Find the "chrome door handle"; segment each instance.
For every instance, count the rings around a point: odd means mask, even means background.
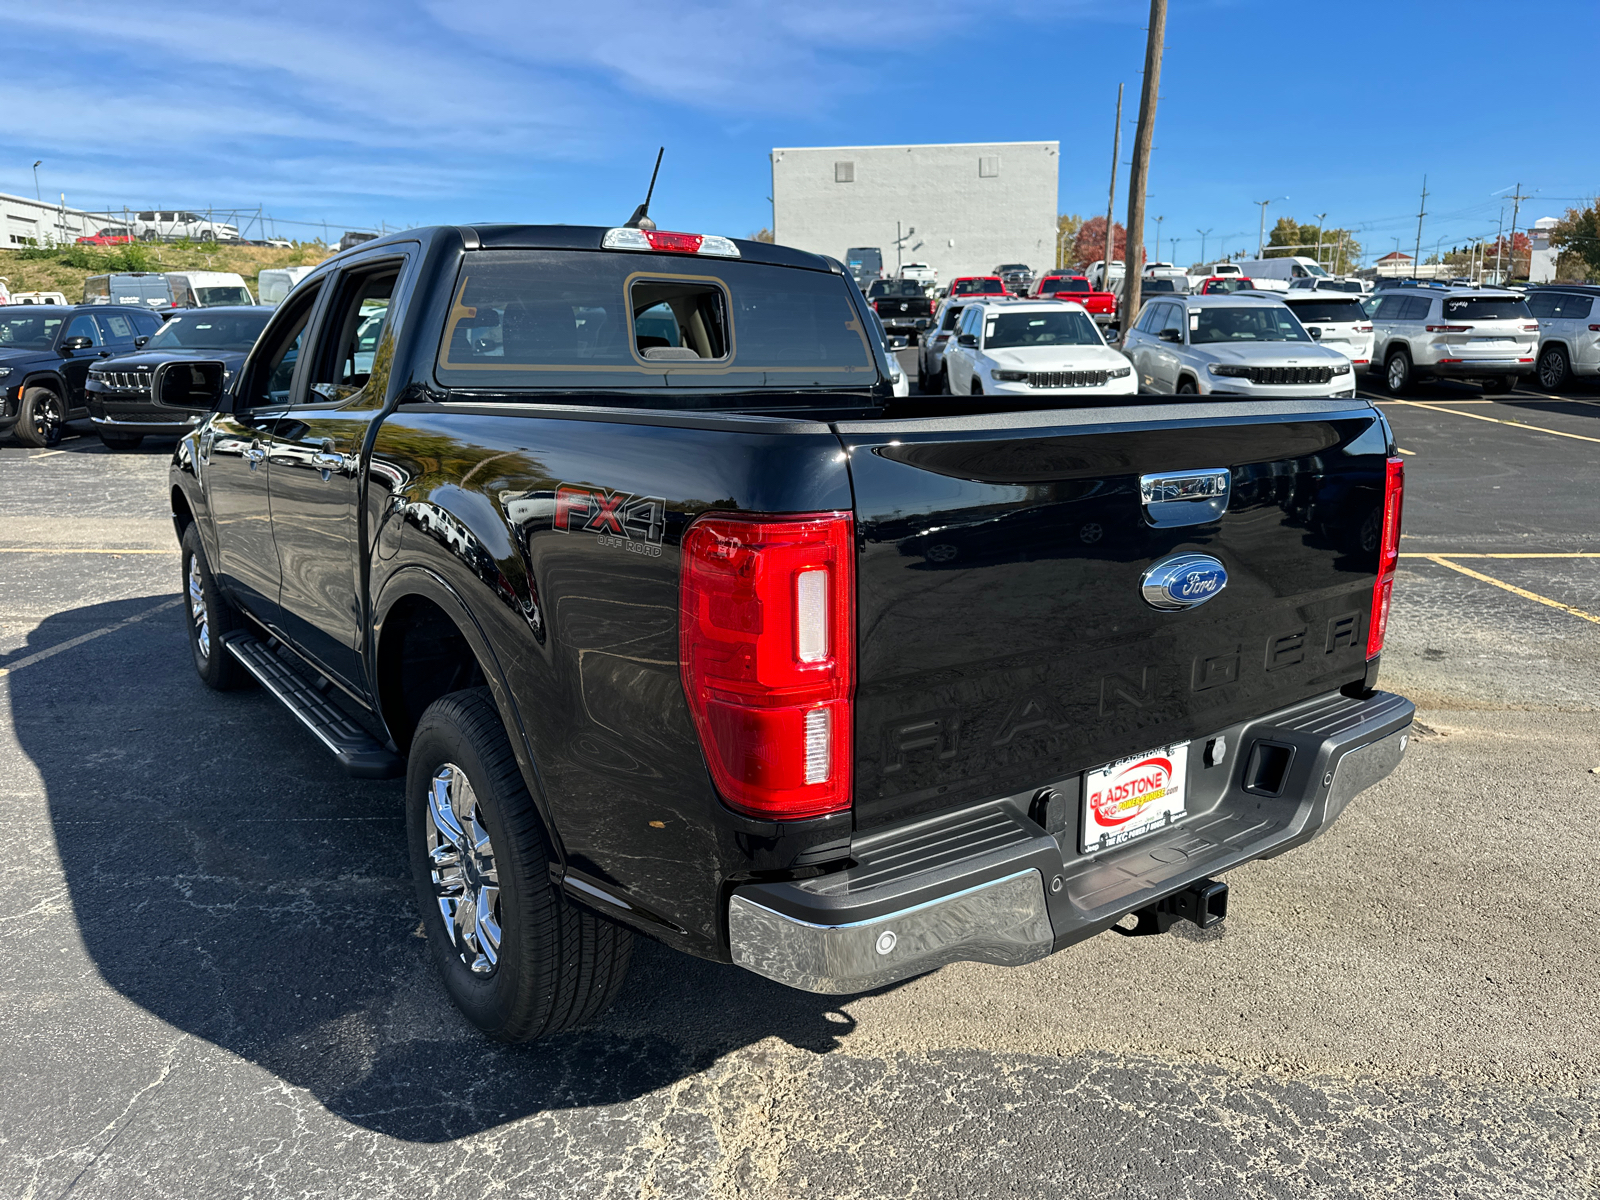
[[[311,462],[317,467],[326,470],[343,469],[345,459],[343,454],[323,451],[312,454]]]
[[[253,467],[263,461],[267,456],[267,450],[258,443],[254,443],[250,447],[243,451],[243,457],[251,463]]]

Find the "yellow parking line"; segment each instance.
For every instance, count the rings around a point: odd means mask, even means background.
[[[1453,562],[1447,557],[1435,554],[1422,556],[1439,564],[1472,578],[1495,586],[1519,596],[1559,610],[1600,626],[1600,616],[1595,615],[1494,578]]]
[[[1453,559],[1578,559],[1600,558],[1600,552],[1475,553],[1437,552],[1401,552],[1400,558],[1423,558],[1434,559],[1442,557]]]
[[[162,549],[140,548],[66,548],[0,547],[0,553],[37,554],[110,554],[114,555],[131,554],[177,554],[180,548]]]
[[[1398,447],[1400,454],[1408,456],[1414,456],[1417,452]]]
[[[103,636],[116,632],[129,625],[182,604],[182,598],[174,598],[108,626],[80,635],[18,660],[5,667],[0,667],[0,678],[12,673]]]
[[[1396,400],[1391,403],[1422,408],[1505,425],[1520,429],[1593,442],[1600,443],[1600,437],[1594,437],[1529,425],[1522,422],[1505,420],[1472,413],[1463,412],[1433,404],[1414,401]]]

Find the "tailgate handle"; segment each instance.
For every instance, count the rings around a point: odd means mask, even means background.
[[[1227,508],[1231,483],[1231,471],[1225,468],[1172,473],[1147,474],[1140,477],[1140,493],[1147,520],[1155,527],[1171,527],[1203,524],[1220,519]]]

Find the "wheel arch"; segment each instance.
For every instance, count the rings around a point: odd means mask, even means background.
[[[465,600],[443,576],[422,565],[407,565],[387,578],[374,606],[372,676],[379,715],[402,757],[407,754],[421,713],[438,697],[461,688],[484,685],[490,689],[524,778],[558,860],[564,867],[565,855],[545,797],[542,781],[521,715],[491,645]],[[459,662],[462,651],[470,656],[470,666]]]

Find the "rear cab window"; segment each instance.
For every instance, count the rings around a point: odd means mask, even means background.
[[[436,380],[447,388],[523,392],[560,391],[564,402],[582,402],[582,393],[670,389],[704,393],[765,391],[864,390],[879,382],[878,367],[865,326],[848,296],[849,281],[830,272],[729,260],[603,252],[484,250],[467,254],[457,278],[435,365]],[[709,394],[697,407],[718,407]]]

